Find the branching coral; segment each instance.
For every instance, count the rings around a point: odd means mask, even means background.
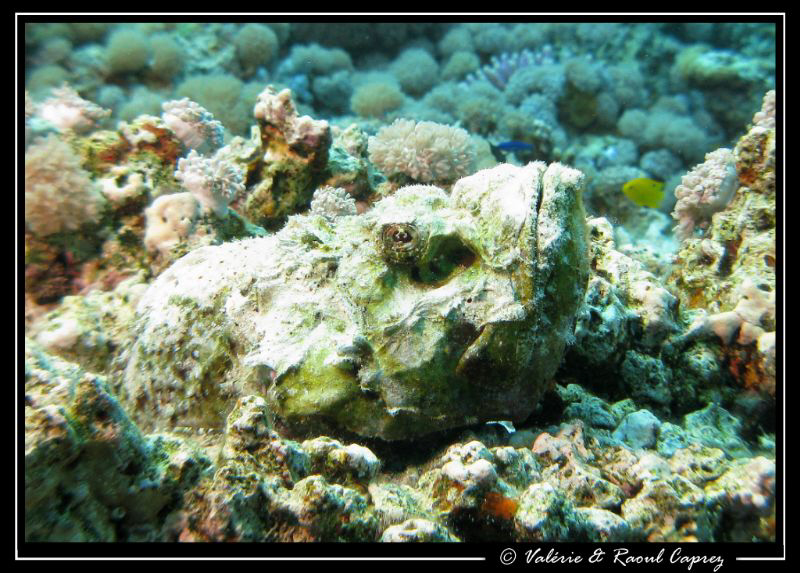
[[[547,45],[537,52],[532,52],[526,49],[516,53],[504,53],[492,57],[489,64],[483,67],[474,74],[467,75],[466,82],[468,83],[480,80],[486,80],[502,91],[506,88],[512,76],[519,70],[537,66],[554,64],[557,60],[552,46]]]
[[[228,159],[227,154],[221,153],[216,154],[211,158],[203,157],[193,149],[187,157],[179,160],[175,176],[195,197],[203,207],[204,211],[223,215],[227,213],[228,205],[238,193],[244,190],[243,176],[240,169]]]

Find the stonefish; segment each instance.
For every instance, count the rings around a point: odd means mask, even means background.
[[[587,243],[581,195],[583,174],[559,164],[536,162],[520,167],[504,164],[458,180],[449,194],[438,187],[417,185],[401,188],[358,216],[353,202],[341,189],[318,189],[309,213],[291,217],[285,227],[275,235],[200,248],[184,256],[154,281],[139,303],[136,331],[125,374],[123,394],[141,424],[152,429],[220,428],[239,396],[255,393],[266,397],[276,421],[293,434],[350,433],[392,440],[407,439],[439,430],[490,420],[522,421],[532,412],[560,363],[588,277]]]

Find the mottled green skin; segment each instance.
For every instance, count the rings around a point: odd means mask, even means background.
[[[293,217],[278,235],[199,249],[180,260],[153,283],[138,307],[139,319],[125,382],[127,396],[145,425],[219,427],[238,396],[248,392],[264,395],[280,421],[296,434],[349,432],[388,439],[406,439],[443,429],[494,419],[524,420],[532,411],[560,362],[588,276],[583,212],[580,199],[581,173],[556,164],[533,163],[524,168],[502,165],[456,182],[450,195],[432,186],[412,186],[400,190],[363,215],[330,217],[315,215]],[[392,225],[410,225],[416,230],[414,256],[390,257],[383,230]]]

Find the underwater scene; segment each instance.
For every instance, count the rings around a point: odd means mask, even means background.
[[[776,43],[776,22],[474,23],[273,22],[256,16],[239,23],[19,22],[24,61],[24,183],[24,230],[24,354],[23,516],[25,541],[296,542],[776,542],[776,435],[782,386],[776,316]]]

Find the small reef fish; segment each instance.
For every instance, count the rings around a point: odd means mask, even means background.
[[[637,205],[655,208],[659,207],[664,197],[664,182],[659,181],[647,178],[637,178],[625,183],[622,187],[622,192]]]
[[[511,421],[504,420],[500,421],[489,421],[485,424],[492,425],[498,425],[504,428],[508,434],[512,434],[516,432],[516,428]]]
[[[521,151],[526,152],[531,152],[534,150],[534,146],[529,143],[518,141],[507,141],[496,144],[489,143],[493,156],[500,162],[505,162],[505,154],[511,152],[517,152]]]

